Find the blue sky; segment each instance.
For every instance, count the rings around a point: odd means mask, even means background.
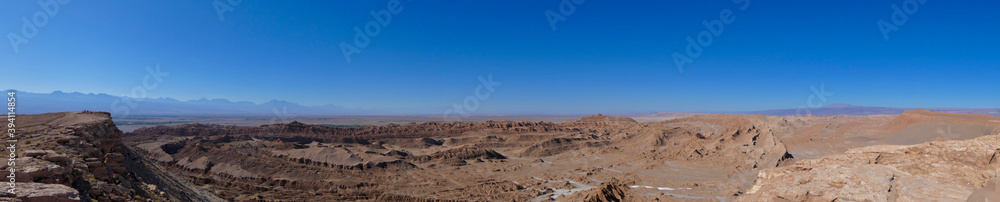
[[[8,35],[22,35],[23,20],[45,10],[37,4],[44,1],[6,1],[0,9],[0,32],[9,38],[0,43],[0,88],[36,92],[60,91],[128,95],[147,75],[146,67],[160,65],[161,71],[170,73],[153,89],[148,90],[148,97],[169,97],[181,100],[222,98],[260,103],[275,99],[310,105],[332,104],[352,108],[398,109],[405,112],[437,114],[475,94],[479,77],[491,75],[500,85],[474,113],[623,113],[673,111],[712,112],[793,108],[805,105],[813,86],[834,93],[825,104],[844,103],[869,106],[994,108],[1000,106],[1000,20],[1000,1],[925,1],[885,39],[877,24],[880,19],[892,23],[893,5],[904,6],[905,0],[859,1],[751,1],[744,11],[743,3],[730,1],[609,1],[587,0],[577,5],[571,0],[546,0],[400,1],[400,10],[348,63],[340,47],[341,42],[353,44],[355,29],[375,20],[369,12],[385,10],[390,0],[356,1],[245,1],[219,16],[212,1],[68,1],[15,52]],[[672,56],[676,52],[684,54],[689,38],[707,30],[702,21],[718,20],[727,9],[735,19],[680,72]],[[552,28],[545,11],[559,12],[560,4],[574,4],[575,10]]]

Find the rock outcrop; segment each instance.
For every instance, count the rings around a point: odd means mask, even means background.
[[[992,135],[969,140],[936,141],[915,145],[904,146],[888,145],[873,146],[850,150],[845,154],[797,162],[791,166],[767,169],[760,172],[754,186],[745,195],[740,197],[739,201],[832,201],[836,200],[855,201],[959,201],[990,198],[997,196],[996,188],[997,174],[1000,169],[1000,135]]]
[[[15,123],[18,129],[18,147],[23,150],[12,166],[4,164],[0,173],[5,176],[10,174],[9,168],[15,169],[18,193],[6,196],[24,201],[139,201],[148,199],[153,200],[212,200],[212,194],[202,194],[194,187],[159,186],[144,179],[140,173],[157,173],[133,165],[141,164],[141,157],[135,156],[127,146],[121,144],[121,133],[112,121],[108,112],[79,112],[55,113],[35,115],[19,115]],[[174,197],[178,192],[188,192],[202,195],[196,198]],[[7,129],[5,124],[3,130]]]
[[[594,189],[590,189],[561,200],[568,201],[600,202],[612,202],[635,201],[648,201],[649,199],[642,197],[637,197],[630,188],[628,184],[617,179],[613,179],[609,181],[602,183]]]
[[[50,184],[30,182],[28,183],[19,184],[21,191],[16,197],[22,201],[29,202],[36,201],[40,202],[44,201],[57,202],[73,202],[81,200],[79,191],[71,187],[61,184]]]

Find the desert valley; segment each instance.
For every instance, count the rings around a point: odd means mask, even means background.
[[[638,122],[632,118],[595,115],[558,123],[539,121],[430,122],[342,128],[293,122],[255,126],[241,126],[191,123],[140,128],[123,134],[105,112],[71,112],[19,116],[25,157],[18,158],[20,187],[41,187],[15,197],[24,201],[74,200],[283,201],[749,201],[972,201],[997,198],[1000,148],[1000,117],[977,114],[938,113],[925,110],[909,110],[900,115],[844,116],[776,116],[721,114],[693,114],[652,122]]]
[[[1000,11],[1000,1],[929,1],[923,0],[855,1],[598,1],[576,0],[445,1],[397,0],[353,1],[91,1],[2,1],[0,27],[7,38],[0,43],[0,86],[6,98],[4,136],[6,163],[0,163],[0,201],[44,202],[193,201],[387,201],[420,202],[499,201],[507,202],[578,201],[835,202],[1000,201],[1000,81]]]

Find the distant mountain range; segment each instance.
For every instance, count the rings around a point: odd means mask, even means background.
[[[49,93],[36,93],[17,91],[17,109],[19,114],[34,114],[54,112],[77,111],[89,110],[111,112],[113,116],[117,117],[135,115],[252,115],[318,114],[367,114],[380,112],[375,110],[353,109],[333,105],[313,106],[305,106],[287,101],[273,100],[265,103],[257,104],[250,102],[234,102],[224,99],[206,99],[183,101],[170,98],[148,98],[139,100],[131,98],[102,94],[65,93],[60,91]]]
[[[89,110],[111,112],[113,116],[118,117],[134,115],[292,115],[357,114],[404,114],[395,110],[391,111],[367,109],[353,109],[333,105],[307,106],[285,101],[275,100],[259,104],[244,101],[238,102],[233,102],[226,99],[205,99],[182,101],[170,98],[161,98],[136,100],[131,98],[102,94],[66,93],[59,91],[48,93],[36,93],[17,91],[18,102],[17,109],[19,114],[34,114],[54,112],[77,111]],[[830,115],[897,115],[914,108],[899,108],[859,106],[844,104],[833,104],[818,108],[788,109],[783,109],[743,112],[734,112],[734,114],[759,114],[779,116],[801,115],[810,114],[817,116]],[[981,114],[1000,116],[1000,110],[996,109],[954,108],[928,108],[934,112]],[[638,114],[644,116],[660,116],[682,114],[686,113],[660,112],[662,113]]]
[[[815,116],[832,115],[895,115],[902,114],[905,110],[917,109],[915,108],[900,108],[878,107],[872,107],[843,104],[832,104],[823,107],[815,108],[784,109],[757,111],[738,113],[739,114],[760,114],[778,116],[802,115],[811,114]],[[936,112],[975,114],[983,114],[996,116],[1000,116],[1000,109],[978,108],[925,108],[931,111]]]

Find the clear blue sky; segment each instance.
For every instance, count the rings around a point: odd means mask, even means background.
[[[144,80],[146,66],[161,65],[161,71],[170,73],[156,88],[148,91],[150,97],[172,97],[180,100],[222,98],[260,103],[276,99],[311,105],[332,104],[347,107],[402,109],[411,112],[436,114],[475,93],[479,76],[491,75],[502,84],[489,98],[482,100],[476,113],[619,113],[673,111],[707,112],[793,108],[804,105],[813,87],[825,84],[826,91],[835,93],[827,102],[870,106],[991,108],[1000,106],[1000,1],[926,1],[885,39],[877,24],[880,19],[890,22],[894,4],[902,6],[905,0],[851,1],[751,1],[746,10],[729,0],[629,1],[585,0],[553,30],[545,15],[547,9],[558,13],[561,0],[401,1],[402,10],[348,63],[340,47],[341,42],[353,43],[355,29],[375,19],[368,12],[386,9],[389,0],[349,1],[245,1],[224,13],[221,21],[212,1],[76,1],[64,4],[16,54],[7,36],[0,45],[0,88],[36,92],[60,91],[125,95]],[[707,30],[701,21],[717,19],[727,8],[735,19],[680,73],[672,56],[674,52],[685,53],[686,39]],[[0,34],[22,34],[23,20],[45,10],[34,1],[5,1],[0,8]]]

